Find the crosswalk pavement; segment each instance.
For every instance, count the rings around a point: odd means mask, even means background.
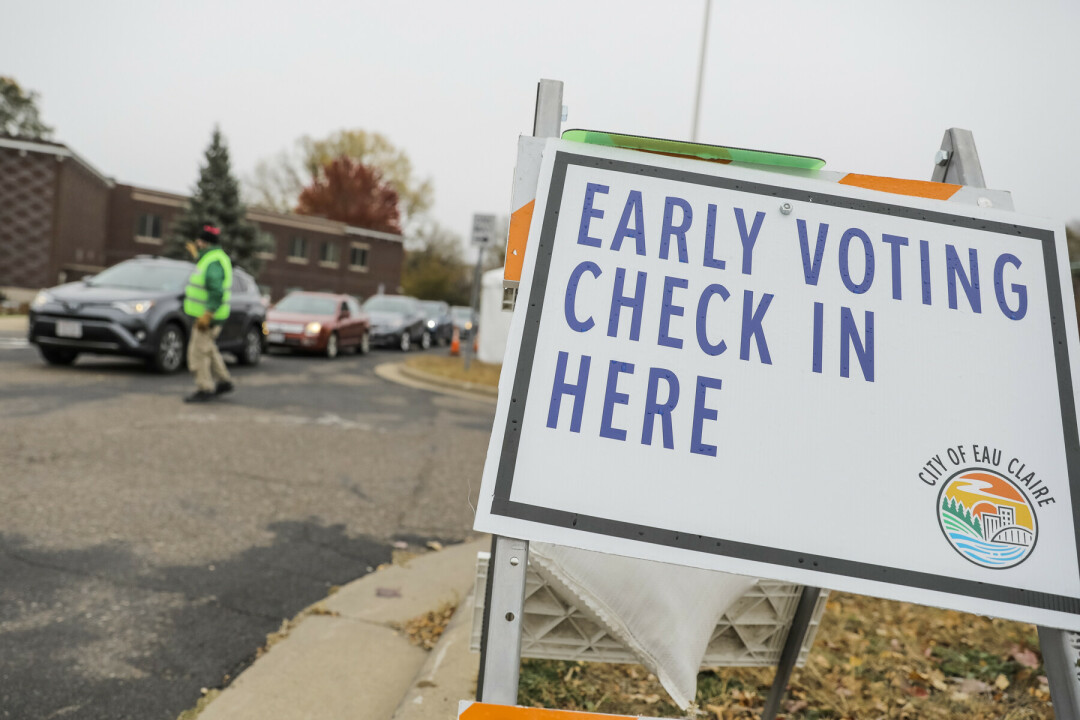
[[[0,350],[13,349],[21,349],[29,347],[29,343],[25,338],[13,337],[0,337]]]

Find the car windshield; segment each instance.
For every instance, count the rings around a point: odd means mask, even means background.
[[[430,318],[434,318],[439,317],[445,314],[447,309],[444,303],[437,301],[420,302],[426,316]]]
[[[407,313],[414,309],[413,301],[409,298],[397,296],[375,296],[367,300],[364,305],[364,310],[369,311],[399,313]]]
[[[451,315],[455,320],[466,321],[472,319],[472,308],[457,306],[451,309]]]
[[[97,287],[108,287],[152,291],[169,291],[182,292],[194,268],[188,265],[169,263],[124,262],[107,269],[86,281],[86,285]]]
[[[300,293],[293,293],[281,300],[274,309],[280,311],[316,315],[323,315],[330,316],[334,315],[339,305],[336,299],[320,296],[308,295]]]

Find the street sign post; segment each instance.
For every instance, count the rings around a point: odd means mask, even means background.
[[[473,244],[483,247],[487,247],[493,244],[496,239],[496,227],[497,219],[495,215],[491,214],[474,214],[472,222],[472,231],[471,238]]]
[[[1001,211],[881,193],[732,166],[711,166],[613,149],[547,141],[519,300],[525,307],[514,318],[476,527],[496,533],[960,609],[1064,628],[1080,629],[1080,578],[1071,476],[1080,466],[1073,393],[1078,342],[1062,230],[1045,221]]]

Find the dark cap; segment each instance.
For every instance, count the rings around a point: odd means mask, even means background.
[[[199,235],[199,239],[210,244],[216,244],[220,242],[220,229],[215,226],[207,224],[203,226],[202,230]]]

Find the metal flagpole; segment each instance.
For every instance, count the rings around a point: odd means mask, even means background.
[[[493,535],[486,590],[486,601],[482,629],[480,669],[478,679],[477,698],[482,702],[504,705],[516,705],[518,693],[523,606],[529,547],[528,541]],[[541,80],[538,85],[533,137],[559,137],[561,133],[563,82],[551,80]]]
[[[698,132],[701,100],[709,27],[710,15],[712,0],[705,0],[705,11],[698,71],[691,136],[693,142],[698,142]]]

